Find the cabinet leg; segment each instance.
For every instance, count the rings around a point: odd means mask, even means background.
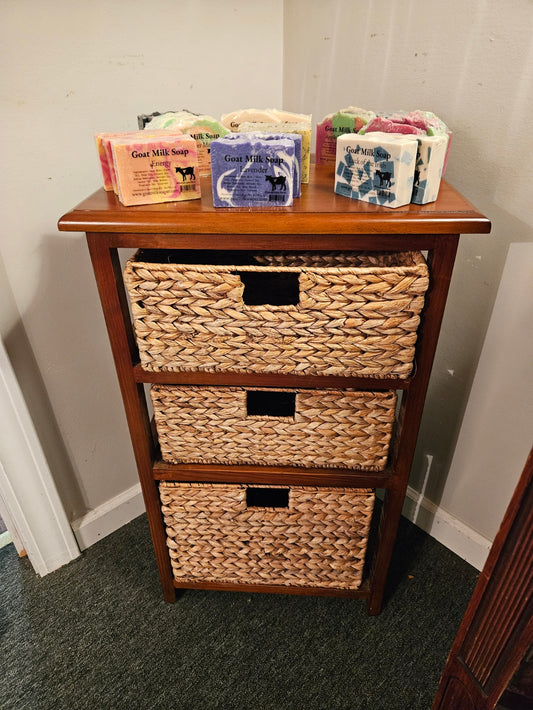
[[[377,532],[377,548],[370,576],[370,592],[367,602],[367,611],[369,615],[376,615],[381,612],[388,571],[394,546],[404,498],[403,491],[386,490],[380,517],[379,528]]]
[[[176,601],[177,597],[177,591],[172,585],[172,588],[168,589],[166,589],[166,585],[163,585],[163,597],[165,602],[169,603],[173,603]]]
[[[382,597],[374,598],[378,595],[370,595],[367,600],[367,615],[372,616],[376,616],[380,614],[382,609]]]

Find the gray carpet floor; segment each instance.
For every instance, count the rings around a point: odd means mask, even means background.
[[[362,601],[332,598],[201,591],[184,591],[175,604],[166,604],[162,598],[145,515],[85,551],[80,559],[43,578],[36,577],[27,559],[19,559],[12,544],[0,551],[0,710],[280,710],[430,710],[446,657],[476,582],[477,571],[413,525],[402,519],[383,611],[378,617],[368,617]]]

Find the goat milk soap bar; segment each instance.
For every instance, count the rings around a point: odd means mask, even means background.
[[[359,108],[350,106],[328,115],[321,122],[317,124],[316,141],[316,163],[334,165],[336,161],[336,144],[337,138],[341,135],[349,133],[358,133],[369,121],[375,117],[375,113]]]
[[[229,130],[233,132],[241,132],[241,124],[246,122],[255,124],[260,123],[298,123],[311,124],[311,114],[299,114],[287,111],[272,108],[266,109],[259,109],[251,108],[249,109],[241,109],[225,114],[221,115],[221,123]]]
[[[177,112],[155,113],[148,115],[138,115],[138,126],[150,131],[160,129],[168,130],[170,132],[179,132],[189,135],[195,139],[197,143],[198,159],[200,175],[210,175],[211,168],[210,157],[210,145],[212,141],[225,135],[230,131],[212,116],[201,114],[195,114],[187,110],[175,111]]]
[[[270,207],[291,205],[293,201],[294,174],[296,157],[294,140],[277,136],[257,137],[252,134],[233,133],[211,142],[211,170],[214,207]]]
[[[112,190],[118,195],[118,188],[114,166],[112,144],[112,139],[124,139],[127,137],[132,143],[137,137],[141,140],[158,136],[171,137],[182,134],[182,131],[176,129],[171,131],[158,130],[148,131],[117,132],[111,133],[99,133],[95,135],[96,142],[104,183],[104,188],[107,192]]]
[[[111,139],[114,163],[118,187],[118,195],[121,202],[126,206],[193,199],[201,197],[196,142],[191,136],[180,135],[172,137],[134,138],[119,138]]]
[[[447,136],[442,135],[438,136],[429,136],[417,136],[418,148],[414,177],[412,197],[412,202],[418,204],[424,204],[435,201],[437,199],[447,151],[448,140]]]
[[[310,166],[312,118],[312,114],[299,114],[282,110],[269,108],[271,109],[241,109],[221,116],[221,123],[233,132],[258,131],[268,132],[299,133],[302,137],[301,183],[308,183]]]
[[[337,141],[335,184],[335,192],[340,195],[376,204],[394,208],[410,203],[412,194],[418,143],[416,136],[374,132],[363,135],[353,134],[340,135]]]

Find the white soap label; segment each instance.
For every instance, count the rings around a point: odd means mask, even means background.
[[[390,207],[397,207],[409,203],[412,192],[417,144],[416,139],[396,141],[380,140],[375,134],[369,138],[365,137],[341,136],[337,142],[337,160],[335,184],[335,192],[348,197]]]

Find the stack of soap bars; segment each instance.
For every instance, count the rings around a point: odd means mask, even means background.
[[[308,183],[310,166],[312,118],[311,114],[301,114],[270,108],[272,109],[241,109],[222,115],[221,120],[222,124],[231,131],[240,133],[249,132],[288,133],[301,135],[302,140],[301,153],[301,183]]]
[[[451,132],[443,121],[429,111],[402,112],[378,115],[363,109],[350,107],[326,116],[317,127],[316,159],[319,164],[335,164],[335,192],[348,197],[390,207],[398,207],[409,203],[424,204],[437,200],[441,178],[445,172],[451,137]]]
[[[201,197],[198,163],[197,142],[191,136],[182,134],[180,130],[163,130],[118,133],[100,133],[96,135],[96,141],[105,189],[114,191],[123,205],[128,206],[194,199]]]
[[[354,134],[344,134],[337,139],[337,162],[335,176],[335,192],[348,197],[394,208],[410,203],[425,204],[437,199],[446,150],[447,142],[445,136],[433,136],[378,132],[371,132],[364,135]]]

